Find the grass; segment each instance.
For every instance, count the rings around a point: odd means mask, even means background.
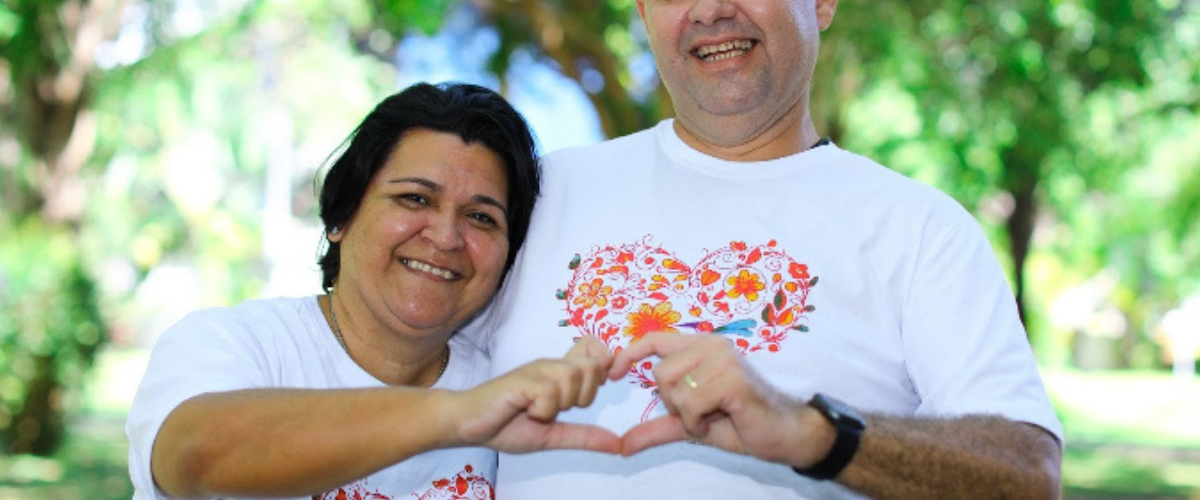
[[[94,499],[103,500],[130,499],[134,492],[126,471],[126,447],[121,420],[88,417],[77,419],[73,424],[73,432],[64,445],[54,456],[46,458],[23,455],[0,458],[0,500],[41,500]]]
[[[1063,466],[1065,500],[1200,500],[1200,378],[1183,383],[1159,372],[1086,372],[1053,369],[1044,373],[1053,400],[1065,427],[1067,443]],[[0,500],[112,500],[132,498],[132,489],[126,471],[127,446],[123,431],[124,416],[145,366],[145,353],[134,350],[112,351],[101,354],[94,378],[81,400],[82,413],[72,420],[72,432],[63,448],[52,457],[0,456]]]
[[[1066,498],[1200,500],[1200,380],[1178,380],[1165,373],[1048,371],[1045,378],[1066,433],[1066,446],[1063,469]]]

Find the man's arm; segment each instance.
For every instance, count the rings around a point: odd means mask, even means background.
[[[750,369],[723,337],[703,335],[652,334],[632,343],[615,358],[609,377],[620,378],[635,361],[651,355],[662,357],[654,371],[660,395],[670,414],[634,427],[622,438],[622,453],[630,454],[665,443],[688,440],[806,470],[826,457],[836,437],[836,429],[816,409],[777,392]],[[930,498],[945,499],[1049,499],[1058,498],[1061,452],[1057,440],[1048,432],[1031,425],[991,416],[970,416],[944,420],[870,415],[857,454],[835,480],[846,486],[878,500]]]
[[[1055,499],[1060,495],[1061,450],[1057,440],[1047,431],[1039,427],[994,416],[972,416],[950,419],[907,418],[867,415],[867,429],[855,458],[836,480],[843,485],[876,499],[908,499],[927,498],[950,499]]]

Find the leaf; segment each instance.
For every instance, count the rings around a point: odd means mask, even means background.
[[[785,325],[790,324],[795,318],[794,314],[792,309],[787,309],[781,314],[776,317],[776,324]]]

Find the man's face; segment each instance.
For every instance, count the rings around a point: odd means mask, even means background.
[[[660,75],[672,97],[678,116],[684,127],[703,137],[719,138],[724,127],[732,127],[753,134],[760,133],[807,104],[808,90],[818,50],[819,33],[831,19],[836,0],[639,0],[638,5],[645,23]],[[829,10],[818,17],[818,5]]]

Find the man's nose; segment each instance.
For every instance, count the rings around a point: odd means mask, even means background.
[[[737,12],[737,7],[734,2],[727,0],[697,0],[693,5],[689,12],[689,19],[693,22],[710,25],[720,20],[734,17]]]

